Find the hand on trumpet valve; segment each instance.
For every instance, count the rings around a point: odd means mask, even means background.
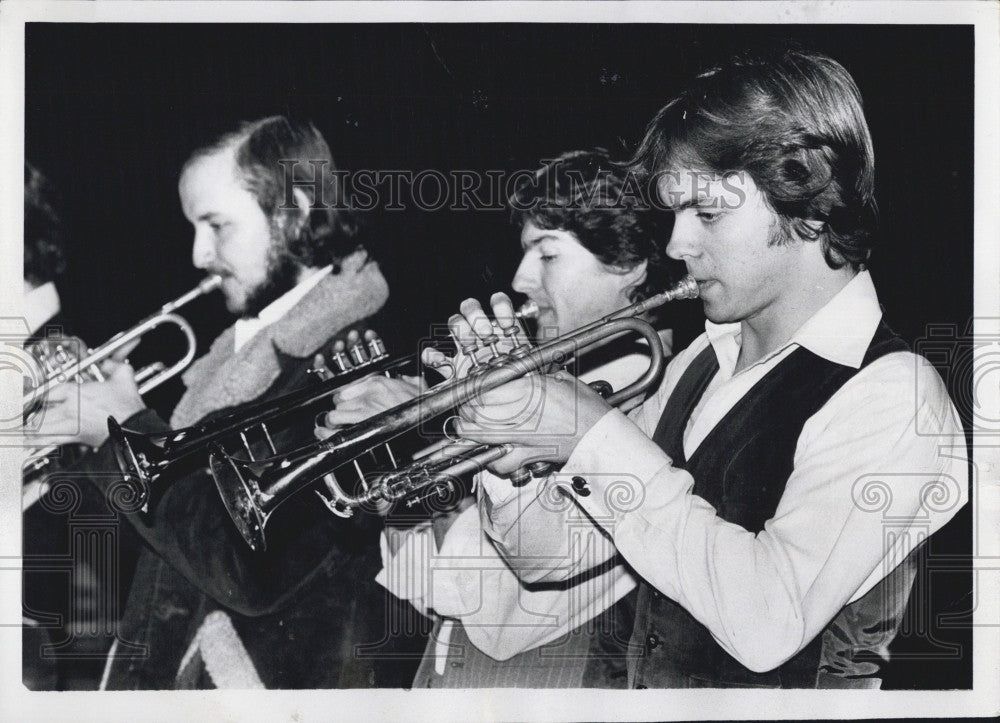
[[[523,331],[516,318],[509,296],[499,291],[490,298],[495,320],[488,317],[477,300],[468,298],[460,305],[460,313],[452,316],[448,322],[449,330],[455,345],[455,354],[450,356],[434,348],[425,349],[421,356],[422,365],[433,369],[446,380],[461,379],[470,373],[487,369],[512,355],[517,356],[528,351],[529,347],[524,344]]]
[[[40,446],[80,443],[93,447],[99,447],[108,437],[108,416],[124,420],[145,408],[145,404],[140,397],[133,368],[126,362],[116,358],[110,358],[101,363],[101,371],[105,381],[89,381],[78,384],[68,383],[58,385],[49,390],[44,399],[38,423],[31,436],[37,439]],[[115,356],[124,357],[131,349],[124,349]]]
[[[564,371],[549,375],[535,374],[517,379],[495,389],[479,394],[459,409],[461,419],[455,425],[455,431],[462,438],[491,445],[510,444],[515,448],[488,468],[496,474],[507,477],[526,464],[544,461],[558,464],[565,462],[580,439],[610,408],[592,389]],[[467,299],[460,307],[461,313],[449,318],[449,327],[459,350],[489,348],[491,352],[501,345],[501,353],[517,356],[520,345],[517,337],[519,329],[509,297],[501,292],[491,296],[491,306],[496,320],[492,322],[476,299]]]

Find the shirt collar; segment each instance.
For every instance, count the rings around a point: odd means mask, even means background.
[[[57,315],[61,308],[58,292],[53,282],[47,282],[26,292],[24,296],[24,313],[31,334],[35,334],[48,321]]]
[[[332,264],[317,271],[263,309],[257,317],[237,320],[234,329],[234,351],[238,351],[258,332],[262,329],[277,321],[298,303],[307,293],[332,272]]]
[[[822,358],[845,366],[860,367],[882,315],[876,291],[869,272],[861,271],[852,279],[825,305],[806,321],[785,344],[760,361],[764,362],[792,345],[805,347]],[[741,342],[740,326],[739,322],[719,324],[706,320],[706,335],[716,354],[721,368],[731,370],[735,368]]]

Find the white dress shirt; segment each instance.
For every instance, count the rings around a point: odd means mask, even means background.
[[[332,272],[332,264],[317,271],[263,309],[257,317],[236,320],[234,331],[234,352],[238,352],[257,332],[278,320],[298,303],[307,293]]]
[[[795,654],[825,628],[845,604],[859,598],[898,565],[915,545],[941,527],[967,501],[967,453],[961,424],[938,373],[922,358],[905,351],[886,355],[859,371],[804,425],[795,450],[793,471],[773,517],[757,535],[720,518],[705,500],[691,493],[695,481],[687,471],[674,468],[665,452],[650,439],[669,396],[689,364],[711,343],[721,365],[687,423],[682,443],[689,459],[707,434],[751,387],[799,346],[841,364],[859,368],[882,314],[869,273],[861,272],[777,350],[741,372],[734,372],[741,342],[739,324],[706,324],[707,331],[671,362],[658,393],[628,418],[613,409],[585,434],[560,474],[515,496],[494,500],[483,517],[484,528],[524,580],[562,580],[590,567],[605,547],[582,548],[570,534],[580,510],[603,530],[636,573],[656,589],[680,603],[709,630],[724,649],[753,671],[771,670]],[[552,498],[554,484],[579,506],[559,511],[540,501]],[[573,477],[585,479],[588,496],[574,494]],[[534,641],[523,639],[521,649],[531,648]]]

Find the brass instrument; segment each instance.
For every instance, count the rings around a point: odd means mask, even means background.
[[[240,445],[250,460],[255,459],[250,448],[249,435],[262,438],[272,454],[277,454],[268,425],[274,426],[279,421],[328,398],[340,388],[372,373],[392,373],[415,361],[413,357],[390,360],[381,339],[369,330],[361,341],[349,347],[341,343],[342,349],[335,348],[331,361],[334,368],[310,369],[320,376],[320,382],[270,400],[249,403],[200,423],[177,430],[144,434],[125,429],[111,416],[108,421],[111,443],[125,481],[132,488],[144,511],[148,511],[150,501],[158,498],[166,484],[163,479],[175,467],[198,454],[207,452],[210,445],[225,443]]]
[[[283,501],[323,477],[334,498],[323,502],[338,516],[351,516],[356,508],[396,501],[432,486],[479,469],[505,455],[511,449],[508,445],[492,446],[461,442],[436,449],[433,453],[405,467],[361,481],[363,489],[359,495],[347,494],[332,475],[334,471],[344,464],[431,419],[458,408],[480,394],[524,376],[564,363],[578,350],[631,331],[647,339],[650,352],[649,368],[634,383],[605,397],[610,405],[620,404],[648,391],[661,380],[665,365],[661,340],[653,326],[638,317],[668,302],[698,297],[698,286],[692,277],[687,277],[672,288],[536,348],[519,343],[517,336],[520,330],[517,324],[499,330],[511,340],[514,347],[507,354],[496,354],[486,363],[475,361],[468,377],[438,386],[415,399],[375,415],[293,453],[257,461],[239,460],[216,445],[209,456],[212,472],[222,498],[242,536],[254,551],[266,548],[265,526],[271,514]],[[484,340],[483,344],[495,350],[498,336]],[[462,351],[474,359],[481,347]]]
[[[191,325],[174,311],[194,300],[219,288],[222,282],[221,276],[212,275],[184,294],[165,304],[157,311],[129,329],[119,333],[97,348],[88,350],[83,356],[74,353],[72,340],[67,339],[57,340],[45,339],[35,344],[29,350],[41,366],[44,381],[26,393],[24,412],[26,417],[41,407],[47,394],[55,386],[71,379],[79,383],[90,381],[103,381],[104,377],[100,370],[100,364],[122,349],[131,345],[153,329],[172,324],[184,334],[186,348],[182,357],[171,365],[158,361],[136,371],[135,378],[140,394],[145,394],[180,373],[190,365],[196,353],[196,338]],[[35,476],[51,463],[50,455],[58,446],[52,445],[35,451],[22,469],[25,477]]]

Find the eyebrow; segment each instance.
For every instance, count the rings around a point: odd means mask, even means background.
[[[718,199],[702,196],[704,197],[687,200],[675,205],[666,205],[667,210],[675,212],[691,208],[705,207],[714,208],[719,208]]]
[[[558,238],[553,234],[545,234],[535,238],[530,241],[526,244],[522,243],[522,247],[525,249],[531,248],[544,241]]]

